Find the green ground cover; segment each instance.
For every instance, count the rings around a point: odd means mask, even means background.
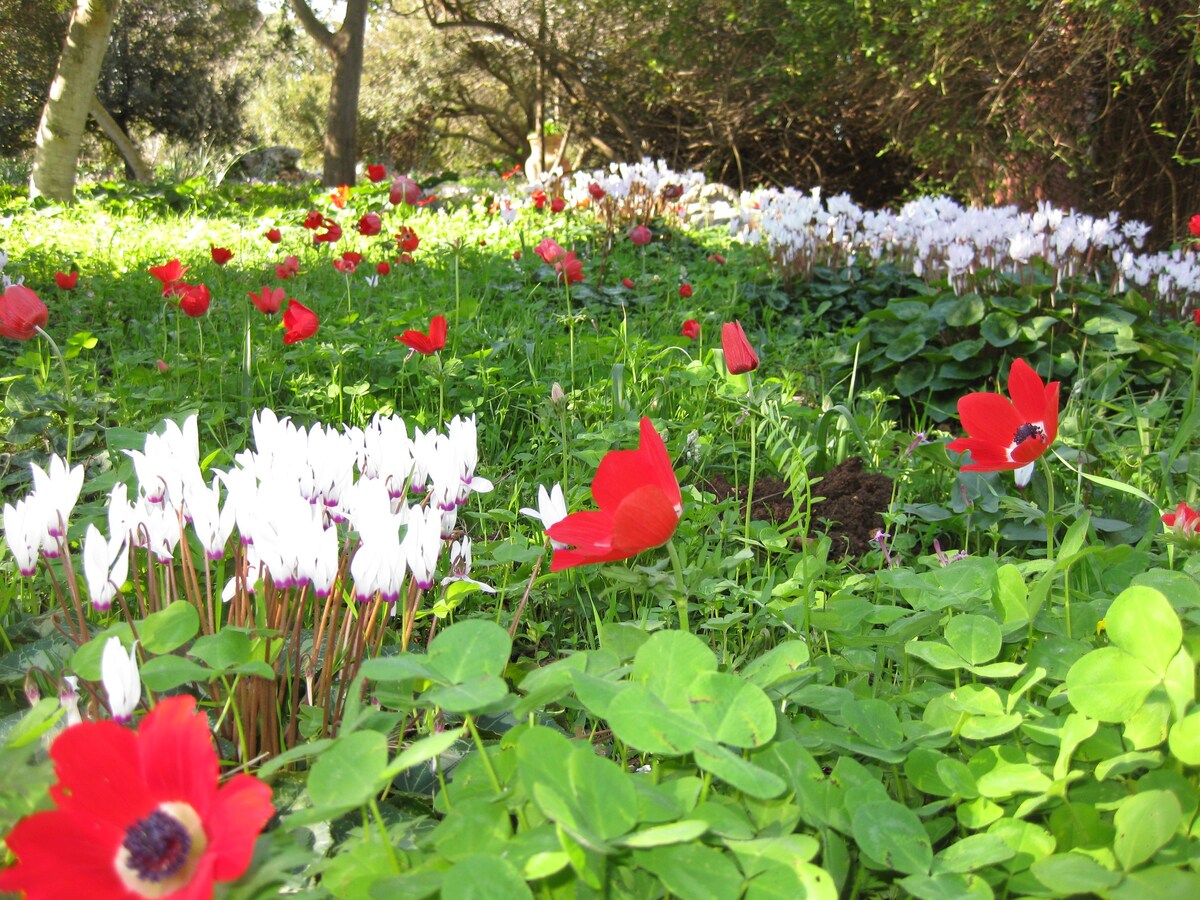
[[[1109,251],[960,258],[899,247],[873,259],[849,238],[801,246],[769,228],[775,198],[744,198],[743,230],[687,224],[664,180],[643,194],[567,192],[561,212],[498,180],[422,207],[388,202],[389,185],[365,183],[336,198],[311,186],[97,185],[70,209],[1,194],[3,274],[35,291],[47,306],[46,335],[1,342],[6,546],[0,570],[0,767],[25,774],[0,784],[0,831],[49,802],[45,743],[67,714],[58,694],[73,675],[85,718],[109,718],[113,700],[101,685],[102,649],[114,635],[141,665],[137,715],[172,695],[191,694],[209,714],[221,758],[271,784],[276,812],[230,896],[318,896],[941,897],[1197,895],[1200,723],[1195,691],[1200,585],[1191,507],[1198,490],[1195,292],[1135,274]],[[261,482],[296,465],[335,542],[327,584],[246,539],[252,510],[205,533],[198,501],[174,507],[174,538],[136,540],[127,571],[91,580],[84,561],[89,526],[114,538],[114,488],[136,502],[194,471],[231,517],[248,470]],[[436,433],[443,458],[475,450],[428,573],[403,550],[439,497],[436,471],[425,499],[395,489],[388,514],[352,487]],[[970,471],[947,443],[980,430],[959,420],[959,399],[983,391],[1013,396],[1021,425],[1007,453],[1041,451],[1023,489],[1010,471]],[[13,538],[17,506],[55,453],[84,473],[65,533],[23,578]],[[571,513],[626,504],[604,538],[632,540],[630,558],[567,566],[529,509],[556,482]],[[289,530],[292,500],[263,491],[253,503],[292,558],[326,558]],[[1060,392],[1037,419],[1010,374],[1019,358]],[[759,361],[749,374],[730,374],[722,326],[739,320]],[[209,297],[169,290],[149,270],[175,258]],[[655,473],[647,424],[665,448],[680,496]],[[560,279],[547,238],[582,262],[582,280]],[[855,466],[884,486],[875,509],[856,493]],[[247,295],[283,289],[280,312],[264,314]],[[320,323],[311,335],[288,326],[302,304]],[[446,317],[445,347],[427,344],[434,316]],[[376,550],[380,518],[390,523],[393,553]],[[96,609],[97,585],[112,580],[111,606]],[[789,235],[817,233],[814,222],[794,220]],[[74,288],[56,287],[55,274],[77,271]],[[649,244],[629,239],[635,224],[649,226]],[[322,489],[322,464],[345,463]]]

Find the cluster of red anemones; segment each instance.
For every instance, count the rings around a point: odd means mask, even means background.
[[[176,297],[180,310],[190,317],[197,318],[202,316],[208,311],[211,301],[211,297],[208,287],[203,283],[193,284],[183,281],[183,275],[190,269],[176,258],[165,264],[148,268],[150,274],[158,280],[162,286],[162,297]]]
[[[568,251],[552,239],[546,238],[534,248],[534,252],[547,264],[553,266],[559,281],[568,285],[581,282],[584,280],[583,264],[573,251]]]
[[[249,868],[257,836],[274,813],[269,786],[251,775],[235,774],[221,785],[218,758],[205,715],[196,711],[194,697],[177,696],[161,700],[134,731],[110,721],[81,722],[65,729],[49,748],[58,781],[49,791],[56,808],[30,815],[16,825],[5,840],[17,863],[0,872],[0,892],[21,892],[28,900],[174,898],[193,900],[212,897],[216,883],[237,880]]]
[[[334,259],[332,263],[335,269],[343,274],[348,275],[353,274],[361,262],[363,258],[362,254],[354,251],[346,251],[339,257]]]

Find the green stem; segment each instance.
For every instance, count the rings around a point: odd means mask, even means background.
[[[380,834],[392,868],[394,872],[398,874],[401,870],[401,868],[393,847],[388,835],[386,826],[383,819],[376,799],[372,796],[368,802],[368,806],[375,821]]]
[[[1055,500],[1053,474],[1044,454],[1038,458],[1038,463],[1042,470],[1046,485],[1047,499],[1045,514],[1046,530],[1046,557],[1048,561],[1053,561],[1055,557],[1055,530],[1056,526],[1055,511]]]
[[[437,424],[439,427],[444,421],[444,410],[445,378],[444,363],[439,353],[435,355],[437,360],[439,393],[439,400]]]
[[[689,632],[689,604],[687,591],[684,578],[684,571],[680,556],[672,537],[666,544],[673,567],[677,587],[676,603],[679,614],[681,631]]]
[[[757,430],[752,411],[747,409],[747,417],[750,422],[751,439],[750,444],[750,469],[746,503],[745,522],[745,535],[748,542],[751,535],[751,528],[752,508],[756,475],[757,449]]]
[[[564,284],[569,330],[569,351],[570,363],[571,385],[573,391],[577,385],[575,373],[575,337],[574,318],[572,309],[569,282],[566,278],[564,269]]]
[[[477,729],[472,716],[468,715],[464,720],[472,736],[474,742],[481,755],[492,785],[497,795],[503,794],[503,789],[501,783],[491,761],[481,737]]]
[[[64,381],[64,393],[63,398],[67,424],[67,439],[65,457],[65,461],[68,468],[70,468],[73,444],[74,418],[74,407],[70,377],[65,358],[57,344],[49,334],[39,326],[35,326],[37,332],[45,338],[59,362]]]
[[[203,334],[203,330],[201,318],[197,317],[195,320],[197,329],[198,339],[197,382],[197,397],[201,395],[203,388],[204,347]]]

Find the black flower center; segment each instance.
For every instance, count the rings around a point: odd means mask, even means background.
[[[184,824],[160,808],[128,828],[123,846],[128,853],[126,864],[142,878],[151,882],[159,882],[175,874],[187,862],[191,846],[191,838]]]
[[[1040,425],[1029,423],[1024,423],[1016,430],[1013,441],[1014,447],[1019,445],[1027,439],[1034,437],[1041,439],[1045,437],[1045,433]]]

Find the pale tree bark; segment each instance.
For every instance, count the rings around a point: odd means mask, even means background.
[[[95,120],[106,136],[120,152],[134,181],[145,183],[151,182],[153,176],[151,168],[135,142],[113,118],[97,97],[93,95],[89,113]]]
[[[344,184],[354,185],[356,176],[358,107],[363,63],[365,34],[369,0],[347,0],[343,23],[337,31],[332,31],[317,18],[306,0],[290,0],[290,4],[305,30],[331,57],[334,68],[326,119],[324,142],[323,183],[329,186]]]
[[[76,0],[58,66],[38,127],[30,185],[30,197],[42,196],[66,203],[73,199],[76,167],[84,130],[118,6],[120,0]]]

